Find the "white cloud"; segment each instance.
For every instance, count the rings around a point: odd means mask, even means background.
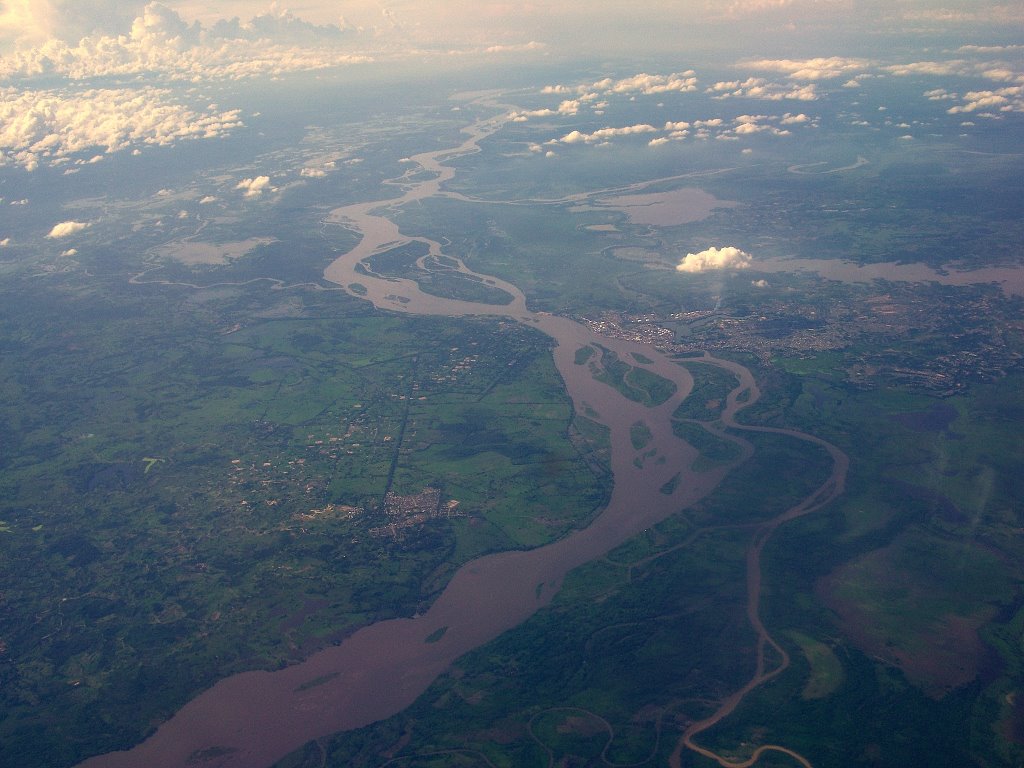
[[[77,80],[103,76],[151,73],[188,81],[209,78],[236,79],[322,69],[372,60],[347,48],[348,33],[335,25],[312,25],[285,11],[263,14],[242,25],[237,19],[219,22],[208,28],[196,23],[189,25],[173,10],[157,2],[150,2],[134,21],[126,34],[105,34],[92,29],[80,35],[55,36],[62,31],[43,24],[28,38],[37,44],[0,59],[0,79],[53,74]],[[46,6],[56,0],[30,0],[35,5]],[[58,4],[70,6],[70,0],[63,0]],[[37,20],[42,16],[37,13],[31,17]],[[12,0],[21,4],[28,0]]]
[[[882,69],[896,76],[927,75],[944,76],[956,74],[961,75],[969,73],[971,69],[963,60],[939,61],[923,61],[887,66]]]
[[[999,112],[1024,112],[1024,86],[1013,86],[994,90],[970,91],[963,95],[964,104],[949,108],[947,112],[951,114],[972,113],[981,110],[995,110]]]
[[[549,117],[558,115],[565,116],[573,116],[577,114],[581,103],[579,99],[573,99],[569,100],[563,100],[556,109],[544,108],[535,110],[512,112],[508,118],[514,122],[525,122],[531,117]]]
[[[13,240],[9,237],[7,237],[1,240],[0,241],[0,247],[7,247],[11,245]]]
[[[1006,67],[995,67],[985,70],[981,73],[983,77],[994,81],[1005,82],[1020,81],[1024,80],[1021,74],[1013,70]]]
[[[697,90],[697,78],[693,69],[682,72],[664,75],[643,73],[620,79],[607,78],[588,84],[581,84],[572,89],[562,84],[544,86],[540,93],[563,95],[574,93],[581,101],[595,101],[602,95],[627,95],[634,94],[651,95],[672,92],[691,92]]]
[[[274,191],[270,184],[270,180],[268,176],[262,175],[254,178],[247,178],[239,181],[235,188],[237,190],[244,190],[244,196],[247,198],[254,198],[258,197],[265,191]]]
[[[695,91],[697,86],[697,79],[694,72],[690,70],[682,73],[674,73],[667,75],[651,75],[644,72],[631,77],[617,80],[606,79],[593,84],[591,88],[600,90],[607,94],[623,94],[638,93],[649,95],[670,92],[688,92]]]
[[[763,132],[772,132],[779,133],[779,129],[760,122],[768,118],[763,115],[740,115],[734,119],[735,126],[728,132],[737,136],[746,135]]]
[[[848,73],[861,70],[868,66],[868,62],[862,59],[835,57],[822,58],[820,57],[800,60],[780,59],[764,59],[742,62],[740,66],[751,68],[756,70],[780,72],[793,79],[800,80],[818,80],[835,78]]]
[[[204,205],[212,203],[217,201],[218,199],[216,196],[207,195],[199,200],[199,204]]]
[[[64,39],[77,39],[104,29],[127,29],[139,4],[116,0],[8,0],[0,5],[0,41],[9,40],[25,45],[42,42],[53,37]]]
[[[77,255],[78,253],[77,249],[73,248],[63,250],[60,255],[62,257],[71,257]]]
[[[792,100],[807,101],[817,100],[818,96],[815,83],[810,83],[801,85],[772,83],[762,78],[751,77],[743,81],[724,81],[716,82],[705,91],[715,98],[722,99],[732,97],[741,97],[777,101],[788,99]]]
[[[271,3],[269,10],[265,13],[257,15],[244,24],[236,17],[230,20],[219,20],[207,32],[208,37],[214,39],[261,41],[273,41],[278,44],[313,45],[346,39],[352,35],[354,31],[340,24],[315,24],[305,21],[286,9],[277,9],[276,3]]]
[[[731,18],[737,18],[779,9],[786,8],[792,5],[793,0],[734,0],[726,7],[725,14]]]
[[[984,54],[999,53],[1015,52],[1024,50],[1024,45],[994,45],[990,46],[968,45],[964,45],[957,48],[958,52],[965,53],[980,53]]]
[[[543,43],[535,41],[531,41],[523,44],[501,45],[496,45],[490,46],[484,49],[484,53],[496,53],[517,52],[542,50],[548,47]]]
[[[763,279],[759,279],[751,283],[754,287],[761,288],[765,288],[769,286],[769,283]]]
[[[589,134],[575,130],[567,134],[557,141],[566,144],[585,143],[589,144],[607,141],[614,137],[654,132],[658,130],[648,124],[639,124],[618,128],[606,127]]]
[[[968,9],[935,8],[903,10],[901,14],[904,19],[911,21],[922,21],[951,23],[978,22],[990,24],[1019,24],[1024,23],[1024,11],[1016,4],[1000,4],[986,5],[978,2],[979,7]]]
[[[698,273],[709,270],[734,269],[745,269],[751,265],[752,257],[747,253],[733,246],[729,246],[721,248],[712,247],[697,253],[688,253],[675,268],[679,272]]]
[[[111,153],[144,144],[168,145],[180,140],[219,137],[242,125],[238,109],[221,112],[193,109],[175,100],[169,90],[150,87],[131,89],[92,89],[76,93],[63,90],[22,90],[0,87],[0,165],[11,164],[33,170],[43,163],[54,163],[75,154],[99,149]],[[103,156],[96,155],[88,162],[94,162]]]
[[[56,239],[67,237],[77,233],[90,227],[91,223],[87,223],[72,221],[55,224],[47,236],[45,238]]]
[[[309,167],[301,169],[300,174],[301,177],[314,178],[321,178],[327,175],[326,171],[318,168],[307,168]]]
[[[947,77],[951,76],[970,77],[982,77],[992,81],[1005,83],[1016,82],[1024,82],[1024,73],[1003,63],[983,62],[970,62],[959,59],[944,61],[921,61],[887,66],[882,69],[893,75],[902,77],[911,76],[924,76]]]

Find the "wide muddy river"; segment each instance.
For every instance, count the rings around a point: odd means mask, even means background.
[[[445,161],[477,150],[477,143],[502,125],[492,118],[465,128],[466,140],[458,147],[413,156],[429,180],[400,182],[404,193],[396,199],[348,206],[332,211],[324,225],[345,227],[363,236],[357,247],[327,267],[326,278],[349,290],[358,283],[360,295],[382,309],[416,315],[493,316],[511,319],[542,331],[556,341],[553,358],[575,407],[609,427],[614,484],[608,507],[587,527],[547,546],[486,556],[462,566],[427,612],[414,618],[388,620],[361,628],[339,644],[280,671],[252,671],[225,678],[190,702],[143,743],[128,751],[98,756],[80,764],[89,768],[216,766],[226,768],[268,766],[312,739],[365,725],[397,713],[414,701],[456,658],[523,622],[552,599],[568,571],[595,558],[708,494],[724,478],[726,468],[697,473],[691,468],[697,451],[673,435],[670,416],[693,386],[689,371],[652,347],[623,339],[606,338],[569,319],[528,310],[521,290],[505,281],[479,276],[514,297],[511,303],[500,306],[441,298],[423,293],[415,282],[374,276],[357,267],[364,258],[410,240],[386,215],[402,205],[437,194],[455,172]],[[594,379],[588,366],[574,363],[578,348],[597,343],[627,361],[675,382],[677,393],[658,407],[644,407]],[[702,363],[722,366],[738,375],[737,387],[729,399],[726,418],[757,399],[757,389],[748,371],[737,364],[704,357]],[[656,455],[638,463],[629,428],[640,420],[649,426],[653,438],[643,451],[656,450]],[[440,256],[440,244],[416,236]],[[441,639],[427,643],[427,638],[444,628]],[[662,491],[678,474],[673,493]]]

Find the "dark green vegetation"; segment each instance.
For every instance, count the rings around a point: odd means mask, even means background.
[[[805,754],[816,765],[916,765],[926,743],[929,765],[1015,765],[1021,758],[1021,736],[1014,704],[1019,679],[1022,553],[1012,510],[1019,491],[1013,487],[1013,475],[998,470],[1022,459],[1012,425],[992,419],[1021,384],[1012,378],[960,398],[945,401],[890,393],[868,393],[826,385],[814,378],[775,377],[776,402],[792,421],[809,421],[812,402],[818,431],[847,449],[853,460],[848,493],[827,512],[799,519],[768,547],[767,576],[772,587],[765,600],[765,622],[778,629],[793,658],[794,670],[752,695],[736,714],[707,735],[703,743],[731,752],[739,742],[782,743]]]
[[[641,451],[647,446],[652,438],[652,434],[649,427],[643,421],[639,421],[631,426],[630,433],[631,443],[635,451]]]
[[[694,387],[672,416],[676,420],[691,419],[701,421],[715,421],[726,404],[727,395],[738,385],[736,377],[731,372],[713,365],[704,363],[691,363],[684,365],[694,377]]]
[[[50,283],[7,281],[0,302],[3,397],[0,401],[0,583],[0,702],[0,765],[68,765],[94,752],[128,746],[199,691],[231,672],[287,665],[369,621],[413,613],[428,602],[460,563],[488,551],[543,544],[587,522],[604,500],[608,485],[597,457],[603,449],[600,433],[570,430],[573,412],[552,363],[547,338],[514,324],[386,317],[341,294],[306,290],[270,291],[265,283],[208,290],[107,284],[100,295],[71,278],[54,277]]]
[[[993,482],[986,500],[975,499],[975,519],[996,518],[986,525],[966,527],[953,501],[896,479],[902,469],[888,461],[907,452],[900,438],[934,444],[949,440],[960,449],[962,473],[980,479],[989,460],[1017,461],[1011,441],[989,445],[957,431],[964,419],[949,420],[939,400],[846,392],[841,411],[860,427],[830,413],[849,450],[855,442],[894,446],[869,467],[855,457],[850,492],[834,506],[787,524],[767,548],[762,614],[771,633],[790,653],[791,665],[780,677],[752,693],[734,714],[697,740],[739,761],[760,744],[781,744],[802,753],[817,767],[918,765],[924,748],[931,766],[1016,764],[1021,754],[1013,692],[1018,691],[1021,625],[1019,537],[998,521],[1008,513],[1008,489]],[[473,765],[621,764],[664,765],[686,723],[710,714],[710,699],[734,691],[752,675],[753,641],[744,613],[744,557],[756,524],[773,516],[812,491],[829,474],[829,459],[819,447],[787,436],[742,432],[757,450],[706,500],[571,575],[552,606],[509,634],[462,659],[409,710],[383,723],[325,741],[280,763],[288,768],[318,765],[325,748],[330,766],[375,766],[398,756],[404,766]],[[995,425],[984,422],[1020,384],[1010,381],[955,403],[958,413],[974,413],[977,434]],[[799,390],[813,383],[774,373],[777,395],[763,409],[800,422]],[[915,462],[918,484],[941,466],[951,487],[961,481],[937,455]],[[685,765],[710,766],[711,762],[690,754]]]
[[[414,241],[375,255],[367,260],[369,270],[380,276],[406,278],[416,281],[424,292],[446,298],[500,305],[509,304],[513,299],[507,292],[491,285],[475,275],[459,272],[457,263],[446,257],[428,257],[421,268],[417,262],[428,254],[429,246],[421,241]]]
[[[632,400],[647,406],[659,405],[669,399],[676,392],[676,386],[673,382],[643,368],[631,365],[621,360],[615,352],[602,347],[600,361],[588,363],[595,379],[613,387],[623,395]]]
[[[664,763],[678,736],[678,723],[709,713],[708,691],[735,689],[753,669],[722,652],[725,647],[748,648],[755,640],[744,618],[743,565],[746,533],[730,529],[698,530],[681,516],[671,520],[600,561],[576,570],[552,605],[518,629],[463,658],[405,713],[368,729],[341,736],[325,745],[330,766],[376,766],[386,761],[382,754],[402,742],[395,755],[411,766],[453,765],[458,754],[480,754],[495,766],[519,766],[600,763],[602,756],[612,764]],[[319,750],[308,750],[309,760],[298,754],[280,764],[289,767],[318,765]],[[699,542],[699,546],[677,546],[683,542]]]

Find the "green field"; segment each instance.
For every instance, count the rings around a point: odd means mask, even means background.
[[[125,746],[215,680],[238,670],[281,666],[303,657],[371,620],[414,613],[432,598],[459,564],[487,551],[541,545],[585,524],[603,504],[609,487],[599,461],[601,434],[568,436],[574,415],[553,365],[546,337],[509,323],[389,318],[337,293],[271,292],[258,285],[227,291],[197,312],[174,311],[195,301],[191,293],[132,288],[112,307],[97,306],[87,292],[71,293],[62,316],[48,314],[29,286],[5,293],[4,338],[22,338],[2,356],[3,519],[3,739],[5,765],[68,764],[91,752]],[[412,494],[439,487],[443,504],[458,502],[453,512],[437,519],[392,522],[382,508],[385,493]],[[258,302],[265,317],[253,317],[251,303]]]

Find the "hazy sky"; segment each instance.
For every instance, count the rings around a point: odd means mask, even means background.
[[[1024,112],[1023,5],[979,0],[955,3],[942,0],[565,0],[556,2],[489,0],[298,0],[289,6],[256,0],[0,0],[0,166],[15,166],[31,171],[49,164],[99,162],[105,155],[191,140],[229,135],[246,123],[238,107],[188,93],[190,86],[334,71],[357,78],[370,67],[399,77],[428,77],[448,66],[485,70],[488,64],[511,71],[534,64],[586,63],[611,72],[678,73],[683,88],[703,88],[715,98],[739,97],[804,102],[822,98],[823,82],[858,88],[858,77],[930,76],[927,99],[948,101],[951,113]],[[688,84],[690,68],[727,70],[731,76],[716,81]],[[567,135],[587,145],[605,137],[578,131]],[[974,78],[965,90],[950,84],[955,77]],[[578,110],[575,98],[567,98],[559,110]],[[746,124],[743,131],[769,130],[772,126]]]
[[[902,30],[954,33],[961,25],[1024,23],[1022,4],[982,0],[751,0],[561,0],[557,2],[488,0],[303,0],[274,3],[257,0],[166,0],[161,4],[189,22],[200,21],[205,28],[222,19],[238,17],[245,22],[257,15],[282,16],[287,12],[316,25],[336,25],[356,32],[362,45],[471,46],[522,44],[533,41],[557,47],[599,51],[629,48],[684,48],[707,40],[709,24],[711,37],[760,36],[769,47],[773,35],[813,36],[839,32]],[[147,3],[122,0],[0,0],[0,44],[5,50],[39,44],[52,37],[75,43],[84,36],[130,34],[133,20],[142,15]]]

